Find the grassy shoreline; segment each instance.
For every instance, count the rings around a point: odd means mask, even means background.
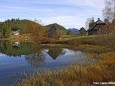
[[[96,86],[92,83],[95,82],[103,82],[107,81],[105,82],[114,81],[115,79],[112,77],[114,77],[115,69],[114,70],[115,66],[115,52],[106,52],[108,53],[103,53],[99,54],[98,58],[98,62],[97,63],[86,66],[85,67],[76,65],[54,71],[48,71],[41,73],[35,74],[34,76],[34,74],[30,76],[21,83],[18,83],[17,86],[39,86],[37,85],[42,86]],[[92,58],[95,58],[95,56],[92,56]]]

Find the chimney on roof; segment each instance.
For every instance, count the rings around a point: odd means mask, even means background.
[[[92,17],[92,23],[94,23],[94,17]]]
[[[99,17],[97,21],[100,21],[100,19]]]

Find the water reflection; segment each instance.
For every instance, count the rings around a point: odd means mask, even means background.
[[[45,62],[44,61],[45,58],[42,52],[35,52],[37,53],[33,53],[29,55],[26,55],[25,57],[29,64],[30,64],[35,67],[38,67]]]
[[[55,60],[58,56],[63,55],[62,50],[62,48],[50,48],[47,53]]]
[[[44,65],[47,66],[49,66],[49,63],[52,67],[52,64],[61,65],[61,66],[66,65],[70,63],[76,62],[81,63],[83,63],[87,61],[88,60],[90,60],[86,57],[88,56],[83,52],[79,51],[77,51],[67,48],[63,48],[51,47],[45,48],[47,47],[43,47],[37,44],[34,44],[30,42],[24,43],[26,42],[19,43],[21,42],[16,42],[12,43],[7,41],[4,41],[0,42],[0,53],[4,54],[10,57],[24,57],[24,58],[29,65],[31,65],[31,66],[36,68],[42,66],[44,67]],[[88,61],[91,62],[93,61]]]
[[[8,82],[9,83],[13,82],[14,83],[20,79],[21,80],[25,77],[19,76],[19,75],[23,73],[28,73],[29,75],[30,71],[32,73],[42,69],[47,69],[52,70],[61,68],[66,67],[73,64],[74,63],[86,64],[88,62],[92,63],[95,61],[92,59],[88,59],[86,54],[83,52],[77,50],[73,50],[66,47],[56,48],[58,47],[45,47],[38,45],[40,44],[34,44],[29,42],[27,43],[23,43],[25,42],[19,43],[17,42],[13,43],[6,41],[1,41],[0,44],[0,76],[4,77],[5,78],[0,78],[0,86],[2,82],[2,84],[5,84],[5,82],[7,86],[9,86]],[[13,77],[14,75],[15,73],[15,78]],[[9,76],[10,74],[10,78]],[[12,81],[9,81],[10,80]]]

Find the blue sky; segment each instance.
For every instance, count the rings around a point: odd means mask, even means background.
[[[87,19],[87,18],[94,17],[95,19],[95,21],[98,17],[102,19],[102,10],[104,7],[104,0],[0,0],[0,21],[2,21],[13,18],[27,19],[34,20],[36,19],[41,22],[45,25],[53,23],[58,23],[62,25],[67,28],[76,28],[85,27],[85,23]]]

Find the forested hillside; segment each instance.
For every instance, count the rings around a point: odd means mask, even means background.
[[[16,31],[19,30],[19,33],[22,34],[27,33],[30,28],[28,28],[28,24],[30,24],[30,23],[34,25],[38,25],[38,26],[40,25],[35,22],[30,20],[23,19],[25,20],[15,19],[8,20],[10,19],[7,20],[0,25],[0,30],[1,34],[0,37],[2,38],[6,38],[10,37],[12,31]]]

